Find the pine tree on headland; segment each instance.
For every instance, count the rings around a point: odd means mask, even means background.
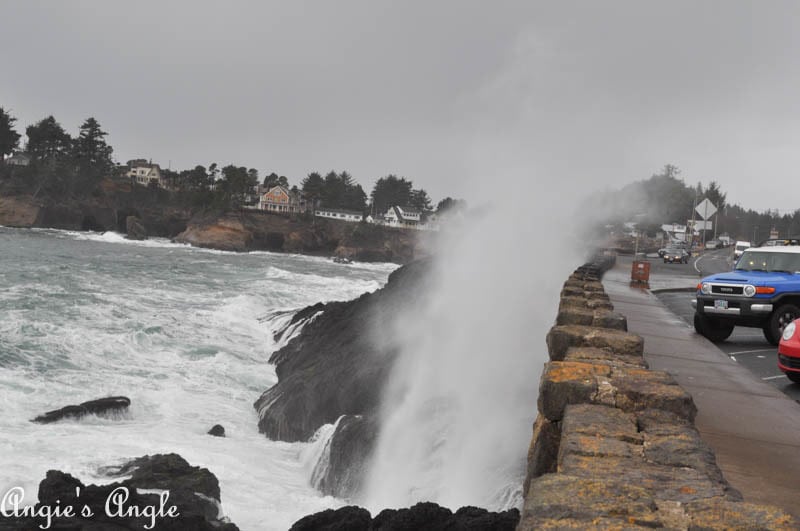
[[[391,175],[378,179],[375,184],[371,194],[372,201],[374,212],[379,215],[385,213],[389,207],[396,206],[410,206],[412,197],[413,186],[413,182],[404,178]]]
[[[0,160],[4,160],[6,156],[10,154],[18,147],[20,136],[16,131],[13,126],[17,119],[13,117],[0,106]]]
[[[90,117],[81,125],[79,135],[74,141],[72,153],[80,171],[89,172],[100,177],[108,175],[113,167],[112,154],[114,149],[104,140],[107,133],[103,131],[95,118]]]
[[[461,210],[465,209],[467,205],[465,200],[459,199],[454,199],[450,197],[445,197],[447,198],[441,200],[437,205],[436,212],[437,216],[451,210],[454,211]]]
[[[288,181],[287,177],[283,176],[278,176],[274,171],[264,178],[263,185],[265,188],[269,189],[275,186],[282,186],[288,188]]]
[[[412,190],[410,201],[410,206],[414,207],[422,212],[429,212],[431,209],[431,200],[427,193],[424,189],[419,189],[417,190]]]
[[[40,191],[44,190],[52,194],[61,195],[72,193],[73,189],[72,169],[68,159],[72,145],[72,139],[52,115],[26,128],[27,142],[26,151],[32,158],[32,165],[37,175],[38,183],[33,196],[37,197]]]
[[[55,119],[52,115],[26,128],[26,134],[28,138],[27,151],[35,160],[41,163],[46,163],[48,166],[53,167],[67,156],[71,147],[72,141],[71,137]]]

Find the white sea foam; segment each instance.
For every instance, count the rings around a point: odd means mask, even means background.
[[[271,253],[213,254],[167,242],[146,245],[122,239],[120,235],[6,229],[0,235],[0,256],[0,315],[0,409],[0,493],[18,485],[25,488],[29,502],[34,502],[38,485],[48,469],[59,468],[91,484],[113,480],[98,474],[98,468],[147,454],[176,451],[194,465],[208,467],[220,480],[223,510],[243,530],[285,529],[303,515],[340,505],[341,501],[320,495],[310,486],[311,462],[319,443],[287,443],[270,441],[257,431],[257,414],[252,403],[277,380],[267,358],[279,345],[272,340],[272,324],[259,322],[259,317],[276,310],[295,309],[321,301],[350,299],[382,285],[394,265],[382,265],[366,268],[338,267],[326,260]],[[109,395],[126,395],[132,400],[129,412],[117,420],[94,416],[44,425],[30,423],[32,417],[62,406]],[[209,437],[205,431],[218,422],[225,427],[227,438]]]

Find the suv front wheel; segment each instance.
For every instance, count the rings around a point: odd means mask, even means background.
[[[699,313],[695,313],[694,320],[694,326],[696,331],[711,341],[715,343],[721,342],[727,339],[733,331],[735,325],[719,322]]]

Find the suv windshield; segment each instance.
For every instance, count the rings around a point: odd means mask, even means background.
[[[786,272],[791,273],[800,272],[800,253],[786,253],[766,252],[754,250],[745,251],[737,263],[736,270],[746,271]]]

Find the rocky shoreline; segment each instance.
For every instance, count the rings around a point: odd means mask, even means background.
[[[278,383],[264,392],[254,405],[259,414],[259,430],[271,439],[293,442],[308,440],[322,425],[335,423],[342,415],[369,417],[377,410],[383,385],[398,353],[398,346],[380,338],[389,337],[395,313],[425,290],[430,261],[417,261],[394,271],[383,288],[350,301],[329,303],[310,307],[300,312],[314,317],[295,338],[271,356],[270,363],[275,363]],[[342,426],[361,421],[353,419]]]
[[[312,217],[292,217],[258,211],[240,211],[224,213],[194,212],[189,208],[169,203],[159,204],[131,194],[116,193],[79,201],[67,200],[60,202],[35,199],[29,196],[0,196],[0,225],[21,228],[49,228],[78,231],[115,232],[126,234],[131,239],[141,240],[151,236],[167,238],[194,246],[235,252],[262,251],[282,252],[320,256],[335,256],[360,261],[406,263],[427,254],[433,235],[427,232],[393,228]]]
[[[367,262],[384,262],[407,263],[425,253],[423,239],[427,240],[431,235],[420,231],[399,229],[312,217],[292,217],[257,211],[241,211],[223,214],[197,214],[188,221],[186,229],[174,237],[174,241],[195,246],[240,252],[258,250],[338,257]]]
[[[50,469],[39,485],[37,505],[22,510],[23,503],[15,514],[9,506],[6,510],[7,517],[0,515],[0,531],[12,531],[42,529],[120,531],[138,529],[155,529],[163,531],[179,531],[189,529],[200,531],[238,531],[238,527],[220,514],[221,495],[218,480],[208,469],[192,466],[178,454],[159,454],[130,460],[118,466],[110,466],[99,470],[100,474],[116,481],[102,485],[86,485],[72,475]]]
[[[405,305],[411,304],[429,289],[431,264],[427,259],[408,264],[393,272],[384,288],[350,301],[314,305],[300,311],[298,320],[287,327],[306,321],[300,333],[269,359],[276,367],[279,382],[263,393],[254,405],[259,415],[259,430],[272,440],[306,441],[324,424],[335,424],[334,429],[312,474],[312,485],[322,493],[347,500],[358,499],[362,493],[368,466],[378,435],[378,413],[382,391],[399,353],[399,346],[391,341],[394,318]],[[419,503],[409,509],[383,510],[373,518],[367,510],[354,505],[310,515],[296,522],[292,529],[299,530],[325,529],[480,529],[513,530],[519,521],[519,511],[515,509],[499,512],[473,507],[463,507],[453,512],[434,503]]]

